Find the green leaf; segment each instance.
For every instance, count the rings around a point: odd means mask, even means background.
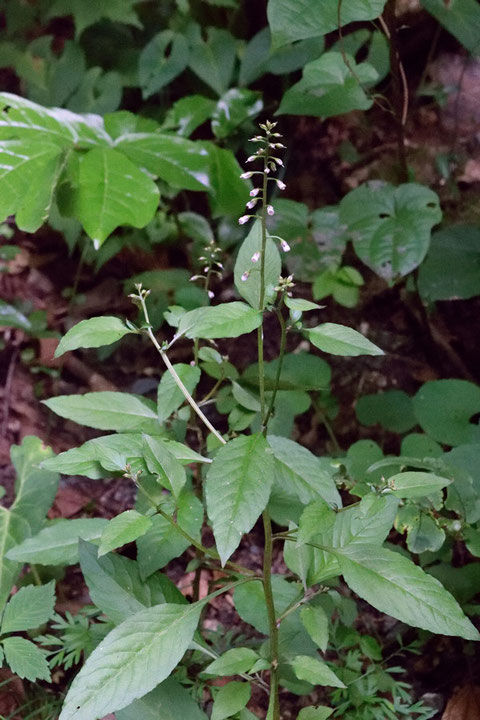
[[[219,147],[212,143],[205,143],[203,145],[209,153],[210,164],[209,168],[211,184],[210,197],[210,204],[213,217],[230,216],[236,218],[243,213],[245,205],[249,198],[249,191],[252,187],[251,182],[240,178],[242,170],[231,150]]]
[[[369,426],[377,423],[386,429],[393,432],[402,433],[407,432],[417,424],[413,409],[412,399],[404,391],[398,390],[389,390],[383,393],[362,396],[357,400],[356,407],[356,412],[357,418],[361,424]]]
[[[263,103],[260,93],[252,90],[237,88],[231,88],[221,97],[212,113],[212,131],[216,137],[222,139],[229,136],[235,129],[248,119],[254,117],[263,110]]]
[[[211,720],[223,720],[234,715],[244,708],[250,699],[251,693],[251,685],[246,682],[233,681],[221,687],[215,697],[212,710]]]
[[[165,487],[170,490],[175,498],[178,498],[187,480],[185,471],[182,465],[174,456],[162,440],[144,435],[144,456],[147,467],[152,474],[156,475],[159,482]]]
[[[300,613],[302,623],[312,639],[320,649],[324,652],[326,651],[328,645],[329,629],[329,619],[322,607],[318,605],[308,605],[303,607]]]
[[[4,220],[10,215],[16,215],[16,223],[19,228],[27,232],[35,232],[45,221],[48,217],[56,184],[64,161],[64,153],[61,147],[54,142],[42,141],[26,140],[9,140],[0,142],[0,222]]]
[[[437,194],[423,185],[412,183],[403,184],[398,187],[378,181],[372,181],[364,184],[347,194],[340,203],[340,220],[347,225],[352,236],[354,248],[359,258],[385,280],[391,281],[412,271],[422,262],[428,250],[432,227],[441,221],[442,215]]]
[[[261,433],[249,436],[240,436],[230,441],[218,451],[207,473],[205,489],[207,512],[212,525],[217,547],[223,566],[239,544],[243,534],[249,532],[268,503],[274,472],[273,457],[265,439]]]
[[[12,327],[20,329],[31,333],[32,327],[30,320],[14,306],[0,299],[0,325],[3,327]]]
[[[159,574],[154,575],[145,582],[141,580],[138,564],[134,561],[117,554],[112,554],[99,558],[97,548],[93,545],[80,540],[79,555],[81,569],[88,587],[90,596],[95,605],[115,623],[120,623],[146,607],[158,605],[167,600],[163,591],[162,578]]]
[[[480,411],[480,388],[476,385],[465,380],[446,379],[427,382],[419,389],[413,400],[415,415],[423,430],[436,441],[454,446],[464,444],[480,442],[480,426],[470,419]]]
[[[108,391],[102,391],[75,395],[59,396],[43,401],[47,407],[61,417],[69,419],[86,426],[104,430],[147,432],[148,433],[157,434],[161,428],[158,422],[155,404],[150,400],[138,395]]]
[[[313,328],[307,329],[307,334],[311,343],[324,352],[336,355],[346,356],[375,355],[384,355],[383,351],[366,338],[360,333],[349,327],[334,323],[324,323]]]
[[[418,281],[418,290],[423,300],[430,303],[439,300],[469,299],[480,294],[480,231],[478,227],[465,225],[454,225],[433,233],[429,250],[427,256],[420,266]]]
[[[260,280],[261,258],[254,263],[252,259],[256,253],[260,253],[262,245],[262,223],[258,219],[253,225],[249,233],[240,247],[237,257],[234,270],[234,281],[238,292],[254,309],[264,309],[268,303],[273,302],[276,294],[274,288],[278,283],[281,272],[281,260],[279,252],[273,240],[268,237],[266,243],[264,284],[265,290],[263,306],[260,308],[260,296],[261,284]],[[246,279],[241,278],[247,273]]]
[[[262,318],[260,312],[241,302],[230,302],[214,306],[198,308],[182,315],[178,329],[178,335],[184,335],[190,339],[197,338],[210,339],[236,337],[251,332],[261,324]]]
[[[309,63],[304,67],[302,79],[286,91],[282,98],[277,114],[311,115],[325,118],[347,113],[353,110],[367,110],[373,105],[373,99],[366,94],[364,87],[377,81],[378,75],[375,69],[368,63],[364,62],[357,65],[353,57],[346,55],[348,66],[340,52],[328,51],[319,58]]]
[[[326,471],[321,459],[314,455],[306,448],[293,441],[283,437],[269,435],[267,440],[272,450],[276,461],[275,466],[275,482],[282,486],[290,486],[303,504],[316,500],[320,497],[328,503],[341,508],[341,499],[331,475]]]
[[[111,631],[89,657],[69,689],[59,720],[89,720],[126,707],[134,700],[144,695],[169,676],[188,648],[198,623],[202,604],[188,605],[164,604],[143,610],[132,616]]]
[[[249,672],[258,659],[258,653],[252,649],[244,647],[245,648],[234,648],[227,651],[207,666],[203,672],[216,676],[229,676],[237,674]]]
[[[161,515],[154,515],[152,519],[152,527],[146,534],[137,540],[138,560],[141,576],[145,578],[166,565],[170,560],[181,555],[190,545],[189,541]],[[184,489],[177,500],[176,513],[176,522],[180,527],[196,540],[200,540],[200,534],[203,523],[204,512],[202,503],[198,499],[193,492]],[[173,502],[169,511],[167,503],[163,505],[164,511],[173,513],[174,509]]]
[[[74,197],[74,213],[98,249],[112,232],[121,225],[128,225],[138,228],[144,227],[153,217],[158,206],[159,192],[154,182],[121,152],[111,148],[97,147],[90,151],[80,159],[78,187]],[[140,157],[136,162],[140,164]]]
[[[132,542],[146,533],[152,524],[151,518],[145,516],[139,513],[135,510],[127,510],[110,520],[102,533],[99,550],[99,557],[127,543]]]
[[[353,543],[335,551],[345,580],[351,589],[377,609],[410,625],[441,634],[459,636],[467,639],[480,640],[479,633],[465,616],[455,600],[436,579],[425,573],[422,569],[400,554],[374,545]]]
[[[207,41],[202,39],[198,25],[196,35],[192,44],[189,65],[191,70],[220,96],[228,89],[233,72],[236,52],[236,40],[228,31],[214,27],[207,28]]]
[[[66,352],[74,350],[78,348],[85,348],[100,347],[111,344],[117,341],[127,334],[135,332],[128,328],[122,320],[112,316],[103,316],[101,317],[96,317],[81,321],[71,328],[61,340],[55,352],[54,357],[59,357]]]
[[[251,625],[262,634],[269,635],[269,626],[263,585],[260,580],[256,579],[235,587],[233,598],[236,610],[243,621]],[[299,599],[299,592],[298,585],[288,582],[282,575],[272,575],[272,585],[276,615],[278,617],[294,602]]]
[[[284,356],[279,384],[279,390],[328,390],[331,378],[331,370],[326,361],[319,357],[305,352],[288,353]],[[264,367],[265,373],[265,390],[271,390],[275,387],[275,383],[278,365],[278,358],[270,362],[265,363]],[[258,386],[258,364],[254,363],[245,370],[242,379],[251,384]]]
[[[138,3],[138,0],[111,0],[105,5],[94,0],[56,0],[49,9],[47,17],[52,18],[60,16],[72,16],[75,23],[76,35],[77,39],[87,27],[97,23],[104,18],[111,21],[131,25],[141,29],[142,26],[132,6]]]
[[[6,660],[13,673],[32,682],[39,680],[51,681],[51,676],[45,653],[30,641],[18,636],[12,636],[3,639],[3,648]]]
[[[196,191],[204,191],[212,189],[209,175],[210,159],[208,151],[201,143],[195,142],[179,136],[159,133],[140,133],[134,134],[130,133],[116,140],[116,147],[134,163],[163,180],[174,188]]]
[[[421,0],[421,4],[430,14],[434,16],[443,27],[455,37],[468,50],[475,55],[480,54],[478,40],[480,33],[480,9],[476,0],[451,0],[447,3],[443,0]]]
[[[170,372],[167,371],[163,374],[158,387],[157,394],[157,409],[159,422],[162,423],[169,418],[171,414],[175,411],[185,402],[185,398],[182,392],[178,387]],[[190,394],[192,394],[200,379],[201,374],[200,370],[197,366],[193,366],[182,363],[177,363],[173,367]]]
[[[319,309],[324,309],[322,308],[326,306],[321,306],[316,303],[310,301],[302,298],[291,298],[285,295],[285,304],[288,308],[292,310],[301,312]]]
[[[334,708],[330,708],[323,706],[316,706],[318,707],[309,706],[301,709],[297,717],[297,720],[326,720],[331,716],[334,711]]]
[[[168,130],[175,130],[177,134],[183,137],[188,137],[201,125],[210,117],[212,112],[215,107],[215,101],[201,95],[195,94],[177,100],[168,111],[164,122],[163,129]]]
[[[27,539],[9,551],[8,557],[18,562],[45,565],[71,565],[78,562],[78,538],[92,542],[100,539],[103,531],[108,524],[108,520],[101,518],[84,518],[69,520],[60,520],[46,527],[33,537]]]
[[[37,628],[46,622],[53,614],[55,598],[55,583],[52,581],[46,585],[38,587],[30,585],[20,588],[15,595],[13,595],[6,606],[2,621],[1,630],[2,634],[18,631],[24,631]]]
[[[324,0],[320,3],[312,3],[308,0],[269,0],[267,13],[272,34],[274,47],[279,47],[293,41],[326,34],[338,28],[338,0]],[[359,21],[373,20],[381,15],[385,4],[385,0],[351,0],[340,7],[340,13],[341,25]]]
[[[156,34],[143,49],[140,55],[138,68],[139,78],[139,84],[142,90],[143,98],[147,98],[160,90],[167,85],[181,73],[188,65],[189,48],[185,36],[179,33],[175,33],[170,30],[165,30]]]
[[[439,527],[432,517],[422,512],[418,511],[415,516],[410,522],[410,526],[407,530],[407,546],[410,552],[419,554],[426,551],[437,552],[442,546],[446,537],[445,531]]]
[[[327,664],[313,657],[299,655],[293,659],[290,663],[298,679],[317,685],[341,688],[345,688],[344,684],[329,667]]]
[[[0,546],[2,551],[0,555],[0,610],[2,609],[21,568],[20,561],[7,557],[10,550],[30,536],[38,532],[42,526],[47,512],[53,502],[58,486],[59,476],[55,473],[39,468],[40,463],[52,455],[51,449],[44,446],[39,438],[29,436],[24,438],[20,446],[13,445],[11,449],[11,459],[17,474],[15,485],[15,499],[9,510],[0,506]]]
[[[352,543],[365,543],[381,545],[387,537],[393,525],[399,504],[398,500],[390,495],[379,496],[374,493],[370,493],[361,499],[359,504],[345,509],[336,515],[333,531],[333,547],[342,547]]]
[[[159,720],[159,712],[161,712],[161,720],[179,720],[183,718],[187,720],[207,720],[207,716],[198,706],[189,692],[172,677],[170,677],[149,693],[140,699],[135,701],[126,708],[116,713],[116,720]]]
[[[444,488],[452,483],[452,479],[443,478],[431,473],[410,471],[397,474],[389,478],[388,483],[392,490],[392,492],[396,497],[412,499],[413,498],[424,497]]]

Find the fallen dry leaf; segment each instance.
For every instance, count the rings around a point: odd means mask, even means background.
[[[441,720],[480,720],[480,687],[472,685],[465,685],[454,693],[448,703]]]

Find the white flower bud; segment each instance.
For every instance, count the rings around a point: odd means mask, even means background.
[[[286,184],[282,181],[278,179],[276,181],[277,187],[281,190],[285,190],[286,188]]]
[[[238,221],[239,224],[242,225],[248,222],[248,220],[252,217],[249,215],[245,215],[241,217],[240,217]]]
[[[246,271],[242,274],[241,279],[244,282],[248,279],[249,275],[249,273],[250,272]]]
[[[189,280],[192,282],[197,280],[203,277],[203,276],[196,274],[198,275],[192,275]]]
[[[209,290],[208,293],[208,297],[211,299],[215,298],[213,297],[215,296],[213,291],[211,290]]]
[[[280,242],[282,250],[285,252],[289,252],[290,251],[290,247],[288,243],[284,240],[282,239]]]
[[[256,251],[254,254],[251,258],[252,263],[257,263],[260,258],[260,252]]]
[[[275,211],[274,210],[274,209],[271,205],[267,205],[267,213],[269,216],[273,216]]]
[[[254,208],[257,202],[257,199],[255,198],[246,203],[246,207],[250,209]]]
[[[260,192],[260,188],[254,188],[256,189],[252,189],[249,194],[250,194],[251,197],[256,197]]]
[[[251,162],[257,159],[257,155],[252,155],[248,157],[246,161],[247,163],[250,162]]]
[[[253,172],[249,171],[251,172],[245,172],[240,175],[240,178],[243,179],[248,179],[252,177],[253,173]]]

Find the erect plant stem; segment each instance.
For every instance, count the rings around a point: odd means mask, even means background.
[[[274,409],[278,389],[279,385],[285,352],[287,331],[285,320],[282,313],[282,307],[284,298],[283,294],[276,309],[277,318],[278,318],[281,330],[281,335],[277,369],[273,391],[269,406],[264,422],[263,421],[265,435],[266,434],[268,423]]]
[[[260,276],[259,308],[262,313],[265,297],[265,261],[267,237],[266,221],[267,217],[267,189],[268,149],[267,145],[264,163],[262,194],[261,229],[261,237]],[[262,426],[264,425],[265,411],[265,394],[264,371],[263,336],[263,319],[257,331],[258,356],[259,386]]]

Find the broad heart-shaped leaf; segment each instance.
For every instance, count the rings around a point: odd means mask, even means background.
[[[54,142],[26,140],[8,140],[0,142],[0,221],[11,215],[16,215],[16,224],[22,231],[35,232],[45,221],[48,217],[55,189],[65,156],[64,149]]]
[[[104,18],[111,21],[135,26],[140,29],[142,26],[132,6],[137,5],[137,0],[110,0],[107,4],[101,3],[97,3],[92,0],[56,0],[49,9],[47,17],[51,18],[65,16],[72,16],[75,23],[75,32],[77,39],[85,29],[90,26],[97,23]]]
[[[95,605],[115,623],[120,623],[146,607],[151,607],[167,601],[161,582],[169,582],[166,577],[156,574],[145,581],[141,579],[137,562],[117,554],[112,554],[98,559],[97,548],[92,544],[80,541],[79,554],[81,569],[88,587],[90,596]]]
[[[185,402],[185,398],[182,392],[178,387],[173,377],[170,372],[166,371],[162,376],[157,391],[157,409],[159,422],[162,423],[176,410]],[[178,363],[172,366],[191,395],[200,380],[201,373],[197,366],[193,366],[182,363]]]
[[[233,681],[221,687],[215,697],[212,710],[211,720],[224,720],[236,714],[244,708],[250,699],[251,693],[251,685],[247,682]]]
[[[139,82],[142,92],[143,98],[147,98],[167,85],[185,69],[188,64],[189,47],[185,38],[181,33],[175,33],[170,30],[164,30],[154,36],[143,49],[140,55],[138,68]]]
[[[136,165],[121,153],[114,149],[106,147],[95,147],[80,159],[78,183],[73,199],[73,208],[75,216],[80,222],[98,249],[109,235],[119,226],[128,225],[138,228],[144,227],[153,217],[158,206],[159,192],[153,180],[138,168],[139,160]]]
[[[418,289],[423,300],[430,303],[439,300],[469,299],[480,294],[480,230],[477,226],[469,225],[454,225],[433,233],[429,250],[426,258],[419,268]]]
[[[263,310],[269,302],[273,301],[275,294],[274,288],[278,283],[281,272],[281,260],[279,252],[273,240],[267,237],[265,256],[265,290],[263,306],[260,309],[261,268],[261,258],[252,263],[252,258],[256,253],[260,253],[262,245],[262,228],[261,221],[257,220],[240,247],[235,264],[234,273],[235,286],[240,295],[254,308]],[[246,280],[241,279],[247,274]]]
[[[164,604],[140,611],[126,620],[109,633],[89,657],[69,689],[59,720],[91,720],[123,708],[152,690],[169,676],[188,648],[198,623],[202,604],[188,605]]]
[[[25,539],[38,532],[43,525],[46,514],[52,503],[57,492],[59,477],[57,473],[38,468],[40,463],[52,456],[52,451],[43,445],[39,438],[30,436],[25,438],[20,446],[12,446],[11,458],[17,474],[15,485],[15,500],[9,510],[0,506],[0,612],[21,569],[21,562],[7,557],[10,550]]]
[[[345,688],[344,684],[326,664],[318,659],[309,656],[299,655],[292,659],[291,664],[298,679],[306,681],[315,685],[319,685],[332,687]]]
[[[320,498],[331,504],[341,508],[342,502],[331,475],[327,472],[322,464],[321,459],[317,457],[306,448],[293,441],[283,437],[268,435],[267,440],[269,445],[273,452],[276,461],[275,466],[275,482],[281,485],[288,485],[304,505]]]
[[[324,352],[335,355],[346,356],[350,357],[364,355],[383,355],[384,352],[361,334],[350,327],[334,323],[324,323],[313,328],[307,329],[308,336],[311,343]]]
[[[242,535],[251,530],[257,519],[267,505],[273,480],[274,472],[273,456],[263,435],[257,434],[249,436],[238,436],[219,449],[207,474],[205,489],[207,512],[212,525],[218,551],[223,566],[239,544]]]
[[[241,88],[231,88],[219,100],[212,114],[212,121],[211,123],[213,132],[217,138],[224,138],[231,134],[234,130],[246,120],[251,117],[255,117],[263,108],[263,102],[259,92]]]
[[[324,0],[318,3],[313,3],[308,0],[269,0],[267,12],[272,35],[273,46],[276,48],[294,41],[326,34],[339,27],[339,9],[338,0]],[[340,6],[340,24],[344,25],[351,22],[371,20],[381,16],[386,0],[349,0]]]
[[[480,50],[478,40],[480,32],[480,9],[478,3],[474,0],[452,0],[447,3],[441,0],[421,0],[421,5],[436,18],[439,23],[453,35],[454,35],[461,44],[474,55],[480,55]]]
[[[460,607],[454,599],[435,578],[427,574],[410,560],[395,552],[374,545],[354,542],[342,548],[336,548],[334,552],[337,557],[344,579],[351,589],[377,609],[410,625],[441,634],[459,636],[466,639],[480,640],[479,633],[463,613]]]
[[[355,109],[364,110],[369,109],[373,103],[373,99],[366,94],[364,87],[375,83],[378,79],[378,73],[369,63],[364,62],[357,65],[353,57],[346,55],[348,66],[340,52],[329,51],[317,59],[307,64],[304,69],[302,79],[286,91],[276,114],[302,114],[326,118],[349,112]]]
[[[54,357],[59,357],[66,352],[74,350],[78,348],[87,348],[100,347],[111,344],[117,341],[127,334],[134,332],[134,330],[128,328],[124,322],[118,318],[113,316],[102,316],[88,319],[81,321],[71,328],[61,340],[55,352]]]
[[[190,137],[194,130],[205,122],[210,117],[212,112],[216,105],[215,101],[202,95],[194,94],[182,98],[175,102],[168,110],[162,127],[166,130],[173,130],[179,135],[183,137]]]
[[[117,548],[122,546],[127,543],[132,542],[146,533],[152,524],[151,518],[145,516],[133,509],[123,512],[109,521],[102,533],[99,550],[99,557],[100,557]]]
[[[158,422],[155,404],[150,400],[138,395],[109,391],[100,391],[80,395],[58,396],[42,402],[59,416],[89,427],[106,430],[146,432],[152,434],[156,434],[162,430]]]
[[[153,474],[157,476],[157,480],[172,493],[177,500],[187,480],[185,469],[161,440],[150,436],[144,435],[144,454],[145,462],[149,471]]]
[[[209,339],[235,337],[251,332],[261,324],[261,313],[242,302],[235,301],[214,306],[197,308],[181,316],[177,334],[184,335],[190,339],[199,338]]]
[[[16,594],[12,596],[7,605],[2,619],[1,632],[3,634],[18,631],[23,631],[37,628],[48,620],[53,613],[55,597],[55,583],[52,581],[46,585],[37,587],[31,585],[20,588]]]
[[[83,518],[70,520],[60,520],[46,527],[33,537],[27,539],[9,551],[8,557],[18,562],[47,565],[70,565],[78,562],[78,538],[90,541],[100,540],[103,531],[108,524],[108,520],[101,518]]]
[[[431,230],[442,218],[438,197],[435,192],[420,184],[408,183],[395,187],[390,184],[377,181],[371,181],[357,188],[346,195],[340,203],[340,218],[351,234],[355,251],[361,260],[387,281],[391,281],[414,270],[423,260],[429,247]]]
[[[220,96],[228,89],[234,67],[236,51],[236,39],[226,30],[213,27],[207,28],[207,41],[202,40],[198,24],[194,31],[194,35],[191,39],[191,50],[189,64],[191,70]]]
[[[3,646],[6,660],[11,670],[22,679],[24,678],[33,682],[37,680],[51,681],[50,672],[45,653],[30,641],[18,636],[11,636],[3,640]]]
[[[208,150],[201,144],[176,135],[156,133],[125,134],[116,140],[116,148],[129,158],[132,162],[165,181],[174,188],[197,191],[203,191],[210,190],[209,166],[210,162]]]
[[[159,711],[163,720],[207,720],[205,713],[201,710],[188,691],[178,682],[170,676],[151,692],[140,699],[135,701],[126,708],[116,713],[117,720],[159,720]]]
[[[146,578],[159,569],[163,567],[172,559],[179,556],[189,547],[190,543],[167,519],[160,515],[154,515],[152,519],[152,527],[147,533],[137,540],[137,555],[141,577]],[[172,500],[163,504],[163,510],[172,515],[176,509],[176,523],[193,538],[199,540],[204,516],[204,510],[202,504],[191,490],[184,489],[176,501],[176,508]]]
[[[416,498],[425,496],[442,489],[453,482],[451,479],[440,477],[432,473],[411,471],[397,474],[389,478],[388,482],[393,494],[400,498]]]
[[[471,421],[472,417],[480,411],[480,387],[466,380],[452,379],[425,382],[413,398],[414,411],[418,421],[425,432],[436,441],[454,446],[479,442],[480,438],[480,424]]]
[[[417,423],[413,409],[412,398],[401,390],[388,390],[387,392],[361,396],[357,401],[355,410],[358,419],[361,424],[369,426],[377,423],[388,430],[402,434],[412,429]]]

